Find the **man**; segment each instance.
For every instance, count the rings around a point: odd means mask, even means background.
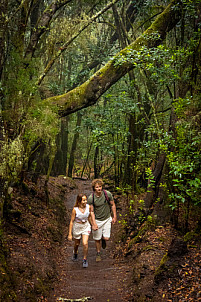
[[[106,241],[108,241],[110,237],[111,229],[111,223],[115,223],[117,220],[116,210],[116,206],[112,194],[108,191],[103,189],[103,183],[102,179],[94,179],[92,182],[93,193],[88,197],[88,202],[91,206],[91,212],[92,226],[93,238],[95,241],[97,254],[96,261],[101,261],[101,254],[100,256],[101,244],[103,249],[106,248]],[[111,210],[112,212],[112,218],[111,215]]]

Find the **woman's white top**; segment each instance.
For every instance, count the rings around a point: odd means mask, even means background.
[[[88,218],[90,213],[89,208],[89,204],[86,204],[86,207],[84,213],[81,212],[78,207],[74,207],[75,211],[76,211],[76,215],[75,220],[76,222],[80,222],[84,223],[88,221]]]

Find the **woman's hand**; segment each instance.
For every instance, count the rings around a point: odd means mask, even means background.
[[[72,241],[72,235],[68,235],[68,240],[71,241]]]

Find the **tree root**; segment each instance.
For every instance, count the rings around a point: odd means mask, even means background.
[[[94,299],[91,297],[85,297],[77,299],[74,299],[62,298],[61,297],[57,299],[57,301],[66,302],[84,302],[90,300]]]

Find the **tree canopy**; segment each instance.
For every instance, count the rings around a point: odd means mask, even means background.
[[[60,107],[59,111],[61,116],[64,116],[81,109],[95,104],[102,94],[106,91],[122,77],[135,67],[135,51],[137,52],[143,47],[151,48],[156,46],[163,41],[169,31],[179,22],[181,15],[179,5],[182,2],[173,0],[167,7],[156,19],[148,29],[132,43],[115,55],[114,58],[98,71],[88,80],[82,85],[67,93],[60,96],[49,98],[47,101]],[[126,57],[130,53],[130,60],[121,60],[121,64],[118,64],[118,59]]]

